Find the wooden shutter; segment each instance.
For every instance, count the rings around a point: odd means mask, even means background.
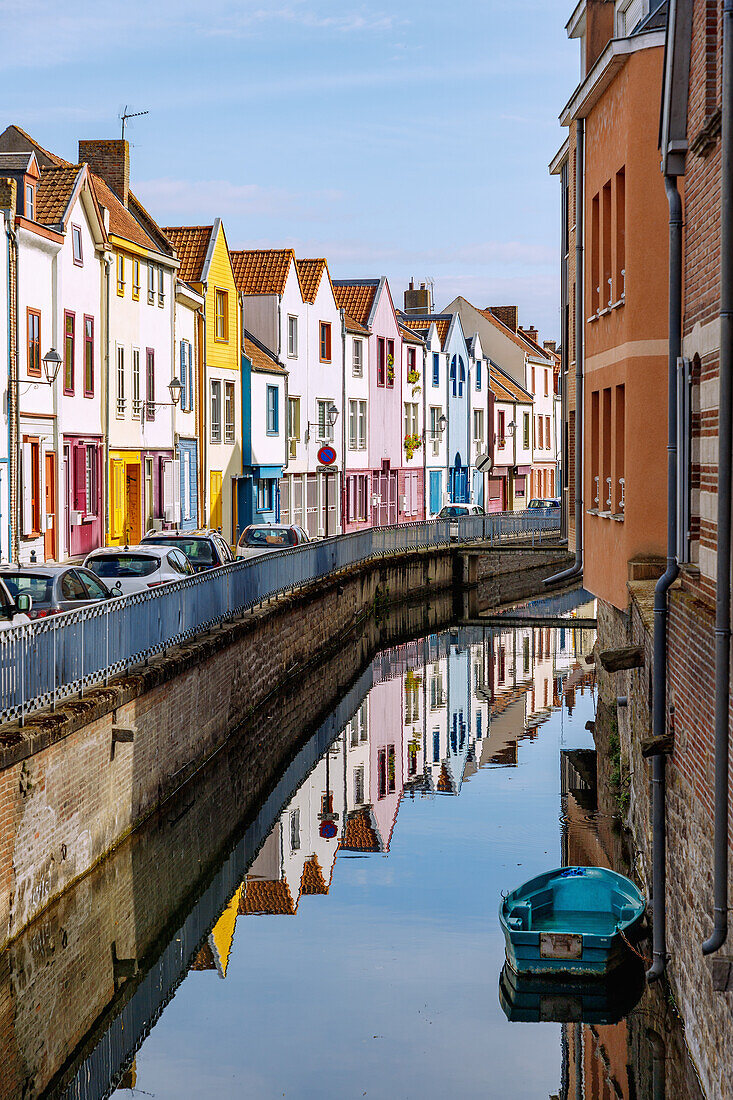
[[[33,533],[33,516],[34,510],[33,503],[33,451],[31,442],[23,442],[21,450],[22,454],[22,510],[23,534],[27,535]]]

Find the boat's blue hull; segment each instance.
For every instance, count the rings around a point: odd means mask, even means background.
[[[506,896],[500,910],[500,920],[505,937],[507,963],[516,974],[544,976],[562,975],[583,978],[600,977],[612,971],[629,956],[624,940],[635,933],[644,915],[645,903],[638,889],[630,880],[606,868],[559,868],[539,876]]]
[[[598,1024],[614,1024],[626,1016],[637,1005],[645,987],[645,965],[637,958],[632,956],[608,976],[583,978],[566,975],[545,977],[531,975],[519,976],[506,965],[502,970],[499,982],[499,1002],[508,1020],[514,1022],[578,1022]]]

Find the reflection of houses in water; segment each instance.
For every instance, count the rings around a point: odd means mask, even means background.
[[[283,810],[234,895],[199,952],[193,969],[213,969],[225,978],[238,917],[296,915],[304,897],[327,895],[331,886],[337,855],[388,854],[402,798],[460,794],[461,787],[482,765],[516,765],[518,741],[536,738],[538,727],[562,700],[566,681],[578,670],[579,639],[589,631],[528,628],[490,629],[437,635],[385,651],[372,664],[372,689]],[[589,676],[583,671],[579,687],[583,691]]]

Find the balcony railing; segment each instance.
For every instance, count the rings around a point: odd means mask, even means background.
[[[372,528],[232,563],[165,586],[34,621],[0,632],[0,722],[18,718],[22,722],[27,714],[47,706],[55,707],[60,701],[146,661],[150,657],[240,615],[269,598],[309,584],[370,559],[471,541],[501,542],[530,538],[534,541],[559,533],[560,515],[526,511]]]

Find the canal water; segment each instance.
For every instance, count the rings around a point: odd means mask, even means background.
[[[24,1095],[194,1097],[479,1097],[542,1100],[701,1100],[670,997],[643,987],[643,962],[633,956],[612,988],[577,990],[519,987],[504,970],[504,944],[496,916],[502,893],[545,869],[576,862],[623,867],[623,838],[614,817],[599,813],[593,732],[596,698],[592,661],[594,607],[580,595],[561,621],[498,619],[414,641],[379,655],[334,713],[320,753],[300,755],[252,827],[260,830],[243,865],[230,856],[204,893],[160,935],[156,958],[140,982],[141,962],[126,959],[119,938],[112,943],[112,976],[107,1007],[87,1026],[63,1020],[69,1037],[53,1065],[51,1030],[61,1024],[40,993],[82,906],[87,924],[95,918],[89,891],[72,892],[48,942],[18,950],[5,978],[16,1002],[15,1043],[25,1043],[17,1086],[0,1086],[0,1098]],[[94,997],[95,972],[88,949],[64,978]],[[116,870],[105,888],[111,914],[122,925],[122,871]],[[132,896],[144,923],[145,891],[136,883]],[[32,1005],[36,993],[37,1009],[19,1024],[21,1000]]]

